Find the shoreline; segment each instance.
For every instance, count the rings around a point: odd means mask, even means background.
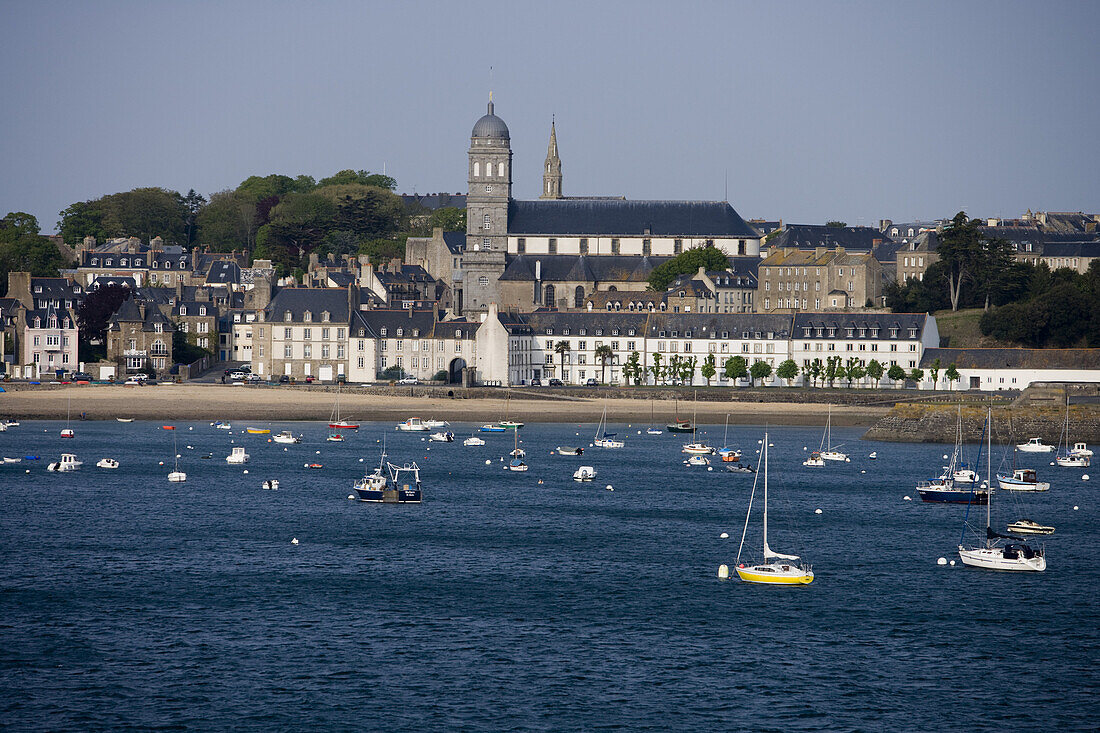
[[[211,384],[171,384],[142,387],[68,385],[43,389],[17,389],[0,394],[1,418],[65,420],[67,409],[75,420],[84,412],[87,420],[112,420],[118,417],[150,420],[328,421],[334,407],[334,393],[290,388],[239,386]],[[341,416],[362,421],[401,422],[410,417],[468,422],[489,422],[509,418],[534,423],[597,423],[606,406],[610,423],[649,423],[652,409],[653,422],[662,426],[675,419],[671,403],[655,405],[649,400],[624,398],[512,399],[506,403],[502,397],[443,397],[345,392],[340,394]],[[698,425],[722,425],[728,413],[730,424],[747,425],[761,424],[823,426],[829,413],[829,404],[804,402],[705,401],[680,404],[679,418],[690,420],[694,409]],[[890,406],[832,406],[832,421],[835,426],[870,427],[889,412]]]

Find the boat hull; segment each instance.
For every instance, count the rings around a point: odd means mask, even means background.
[[[422,503],[421,489],[409,488],[394,489],[354,488],[358,501],[370,503],[417,504]]]
[[[988,503],[988,493],[981,491],[950,489],[944,488],[940,489],[917,489],[922,501],[930,503],[950,503],[984,505]]]
[[[329,422],[328,427],[332,429],[342,429],[357,430],[359,427],[359,425],[350,423],[342,422],[335,422],[330,424]]]
[[[1011,524],[1007,525],[1007,530],[1012,533],[1018,534],[1045,535],[1054,534],[1055,528],[1051,526],[1047,526],[1030,523],[1024,524],[1016,522]]]
[[[1029,571],[1038,572],[1045,571],[1046,567],[1045,557],[1041,554],[1036,553],[1033,557],[1026,557],[1020,552],[1013,553],[1007,552],[1008,548],[985,548],[969,549],[959,546],[959,553],[961,561],[967,566],[1004,571]]]
[[[1029,482],[1017,481],[1009,478],[998,476],[997,479],[999,487],[1003,490],[1009,491],[1026,492],[1044,492],[1050,489],[1050,482]]]
[[[807,585],[814,580],[814,572],[792,565],[774,564],[739,567],[735,568],[740,579],[745,582],[761,584],[788,585]]]
[[[666,431],[672,433],[695,433],[695,427],[689,423],[678,423],[676,424],[672,424],[666,425]]]

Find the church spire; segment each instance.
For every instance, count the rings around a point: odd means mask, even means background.
[[[562,199],[562,178],[561,163],[558,152],[555,121],[552,115],[552,123],[547,155],[544,170],[544,181],[541,199]]]

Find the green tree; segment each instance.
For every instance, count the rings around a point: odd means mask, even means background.
[[[594,357],[600,361],[601,367],[601,383],[606,383],[606,367],[608,360],[613,359],[613,352],[610,346],[606,344],[602,344],[594,349]]]
[[[941,365],[940,357],[936,357],[930,365],[929,371],[929,375],[933,382],[934,386],[934,390],[938,388],[938,380],[940,375]]]
[[[662,355],[658,352],[653,354],[652,355],[652,363],[648,370],[653,374],[654,380],[654,385],[659,385],[663,370],[661,365]]]
[[[397,365],[392,365],[378,374],[381,379],[391,381],[400,379],[404,377],[406,373],[402,367]]]
[[[464,208],[450,207],[443,207],[433,211],[429,217],[429,228],[440,228],[447,232],[465,232],[467,227],[467,210]]]
[[[894,364],[888,369],[887,375],[893,382],[897,383],[903,381],[906,377],[906,372],[900,365]]]
[[[834,375],[834,379],[839,380],[844,380],[848,379],[848,367],[838,358],[838,363],[835,368]],[[849,385],[850,387],[850,380]]]
[[[681,357],[677,354],[672,354],[669,358],[665,371],[666,378],[676,384],[680,378],[679,376],[681,372]]]
[[[75,202],[59,213],[58,229],[65,243],[74,246],[80,245],[86,237],[91,236],[102,242],[108,238],[103,225],[103,213],[97,201]]]
[[[728,358],[724,364],[724,372],[728,379],[732,380],[743,379],[749,377],[749,372],[747,363],[744,357],[738,355]]]
[[[694,356],[690,357],[685,357],[680,360],[678,367],[678,373],[679,379],[682,384],[690,385],[694,383],[694,377],[697,364],[697,358]]]
[[[0,220],[0,295],[6,293],[9,272],[30,272],[32,276],[45,277],[57,277],[59,268],[67,267],[72,264],[47,237],[40,235],[38,221],[34,216],[23,212],[10,212]]]
[[[944,374],[945,378],[951,383],[957,382],[962,377],[958,371],[955,363],[951,363],[947,368]]]
[[[257,227],[257,203],[249,197],[232,190],[225,190],[211,195],[209,202],[199,210],[195,218],[198,229],[198,241],[217,252],[228,252],[239,249],[250,250],[255,246]]]
[[[656,291],[664,291],[673,280],[679,275],[697,272],[699,267],[703,267],[707,270],[723,270],[729,267],[729,259],[723,251],[713,246],[690,248],[674,258],[653,269],[648,279],[650,289]]]
[[[874,382],[876,389],[879,387],[879,383],[885,372],[885,368],[882,363],[881,363],[875,359],[871,359],[866,366],[866,373]]]
[[[917,383],[919,385],[923,381],[925,374],[924,370],[919,368],[913,368],[908,375],[910,379]]]
[[[147,187],[108,195],[92,201],[74,204],[62,211],[59,228],[66,243],[79,244],[85,236],[94,236],[102,240],[114,237],[136,237],[146,242],[159,235],[169,244],[187,244],[189,211],[184,198],[178,192],[156,187]]]
[[[798,376],[799,370],[797,363],[792,359],[788,359],[780,363],[776,372],[776,375],[787,382],[789,388],[792,384],[793,380]]]
[[[831,220],[826,223],[826,227],[833,228],[847,228],[847,223],[843,221],[835,220]]]
[[[374,173],[364,170],[355,171],[347,168],[317,182],[315,187],[320,188],[336,185],[347,184],[356,184],[377,187],[392,191],[396,189],[397,183],[395,179],[387,175]]]
[[[190,245],[195,242],[197,233],[197,216],[199,212],[206,203],[206,199],[191,188],[183,198],[183,203],[187,213],[185,221],[186,225],[186,230],[187,244]]]
[[[848,360],[846,371],[846,375],[848,382],[848,386],[851,387],[853,381],[859,381],[867,374],[865,369],[858,359],[853,357]]]
[[[623,372],[624,380],[632,381],[636,387],[641,384],[643,372],[640,362],[640,355],[638,351],[633,351],[623,368]]]
[[[833,387],[835,379],[840,376],[841,358],[838,356],[831,356],[827,358],[823,375],[829,387]]]
[[[708,387],[710,386],[711,380],[717,373],[716,366],[716,357],[713,353],[707,355],[700,370],[701,374],[706,381]]]
[[[982,268],[985,246],[979,220],[972,220],[961,210],[955,216],[952,221],[940,234],[937,250],[939,261],[945,269],[952,311],[958,311],[963,284],[972,280]]]
[[[816,387],[819,381],[824,377],[825,371],[825,365],[820,358],[815,358],[809,365],[809,374],[811,378],[811,383]]]
[[[561,357],[561,370],[562,380],[565,381],[565,365],[567,354],[572,350],[568,340],[559,340],[554,346],[554,351]]]
[[[755,385],[757,381],[761,382],[772,374],[772,367],[766,361],[757,361],[750,367],[750,373]]]

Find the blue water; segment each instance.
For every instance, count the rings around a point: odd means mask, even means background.
[[[805,588],[759,587],[715,578],[719,563],[734,563],[753,477],[681,466],[683,436],[648,436],[617,425],[624,450],[588,449],[581,459],[549,455],[556,444],[589,444],[594,425],[530,425],[521,432],[531,471],[522,475],[501,470],[512,435],[484,435],[486,447],[429,444],[388,424],[365,425],[343,445],[325,443],[323,426],[272,424],[305,432],[306,443],[286,447],[252,436],[181,423],[175,433],[188,483],[169,485],[173,434],[151,423],[77,423],[75,440],[60,440],[58,423],[27,422],[0,435],[0,456],[42,455],[42,461],[0,466],[0,725],[7,730],[159,729],[310,730],[1095,730],[1098,707],[1097,542],[1094,490],[1077,469],[1039,468],[1054,484],[1045,496],[995,498],[995,525],[1026,515],[1058,528],[1045,542],[1050,567],[1045,573],[1008,574],[936,565],[936,557],[954,558],[966,507],[921,505],[912,484],[937,472],[945,446],[861,442],[856,430],[833,430],[852,452],[852,463],[805,470],[803,447],[817,447],[821,429],[773,429],[770,544],[781,552],[801,552],[814,566],[816,581]],[[348,501],[351,482],[376,461],[383,434],[392,460],[418,460],[426,492],[422,506],[378,506]],[[86,464],[75,474],[48,474],[44,462],[74,451]],[[753,454],[761,428],[730,428],[730,442]],[[225,464],[233,440],[253,456],[245,468]],[[568,480],[582,462],[600,471],[592,485]],[[105,455],[122,461],[117,472],[93,467]],[[270,476],[281,480],[280,491],[260,489]],[[759,520],[753,516],[752,549],[759,547]],[[709,442],[720,443],[722,428],[710,429]],[[460,441],[472,426],[454,426]]]

